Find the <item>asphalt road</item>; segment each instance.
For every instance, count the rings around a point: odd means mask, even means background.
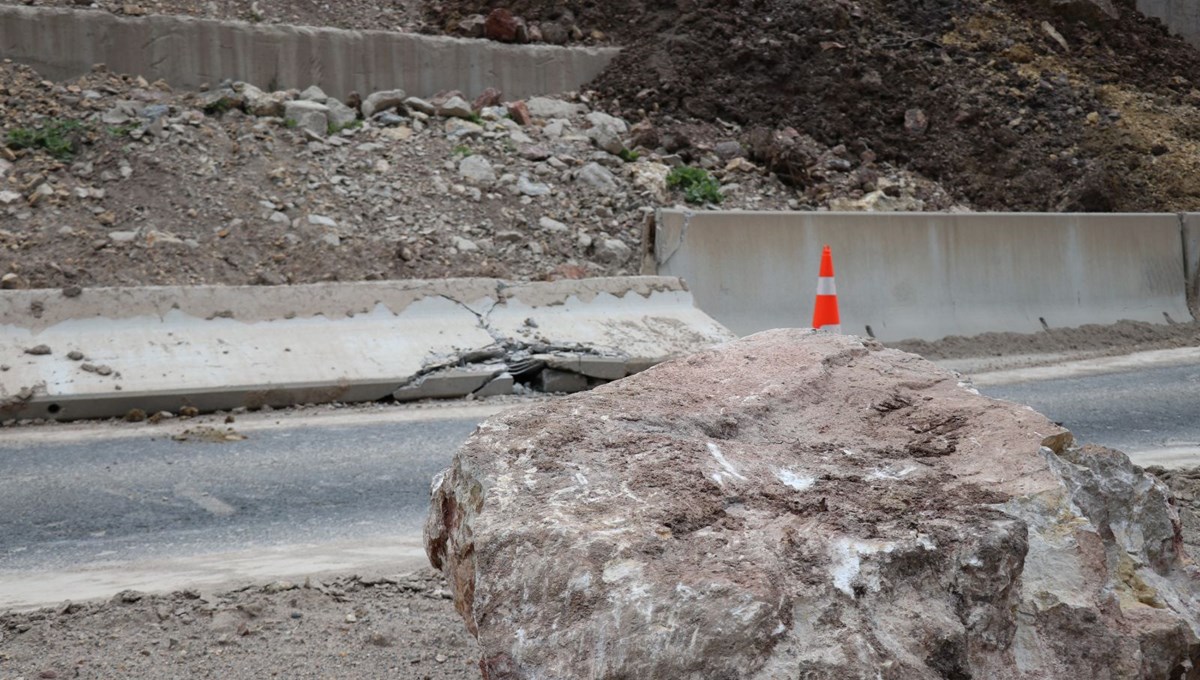
[[[430,481],[479,422],[498,409],[485,407],[307,419],[303,417],[277,424],[262,420],[232,426],[245,440],[220,442],[173,440],[185,423],[35,429],[0,438],[0,601],[0,608],[31,601],[31,590],[53,594],[52,582],[67,587],[90,583],[101,590],[129,575],[131,583],[152,589],[158,582],[149,574],[156,569],[208,574],[210,582],[231,581],[264,573],[299,573],[360,567],[373,561],[381,567],[424,562],[419,538],[428,504]],[[20,579],[20,574],[43,575],[39,580]]]
[[[978,388],[986,395],[1026,404],[1072,430],[1078,442],[1099,444],[1124,451],[1136,462],[1143,464],[1182,463],[1190,459],[1192,465],[1200,465],[1200,365],[1188,364],[1141,368],[1109,374],[1069,376],[999,385],[983,385]]]
[[[109,595],[123,589],[162,590],[195,583],[216,585],[302,576],[326,571],[391,572],[425,565],[420,539],[431,477],[447,465],[454,451],[481,420],[502,408],[473,406],[423,410],[383,409],[334,414],[254,415],[233,425],[247,439],[220,443],[171,439],[189,424],[178,421],[158,425],[92,424],[7,431],[0,442],[0,609]],[[981,382],[984,394],[1028,404],[1070,428],[1080,440],[1119,448],[1148,464],[1163,453],[1200,465],[1200,363],[1084,375],[1039,369],[1034,379],[1022,374]]]

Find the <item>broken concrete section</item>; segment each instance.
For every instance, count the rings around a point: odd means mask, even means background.
[[[148,412],[192,407],[201,410],[379,399],[393,394],[403,400],[511,393],[515,382],[534,384],[542,370],[566,370],[594,384],[733,338],[732,334],[695,308],[683,282],[662,276],[514,285],[494,278],[266,287],[188,287],[88,289],[73,297],[56,290],[4,291],[0,296],[0,354],[8,366],[0,375],[0,421],[12,418],[70,419],[122,415],[135,408]],[[27,351],[44,346],[47,353]]]
[[[1197,678],[1200,669],[1200,571],[1181,545],[1180,522],[1166,487],[1115,451],[1075,445],[1070,434],[1026,407],[982,397],[924,359],[853,338],[793,330],[769,331],[662,365],[587,393],[499,415],[484,423],[435,482],[425,542],[432,563],[451,580],[457,609],[482,646],[481,670],[488,680],[524,678]]]
[[[497,298],[464,307],[477,316],[479,324],[496,342],[479,352],[457,353],[440,362],[431,362],[426,369],[395,391],[394,398],[403,401],[496,393],[501,388],[488,380],[507,372],[510,381],[544,393],[575,393],[635,373],[684,352],[733,339],[733,335],[694,308],[687,290],[677,280],[649,277],[573,280],[497,286]]]

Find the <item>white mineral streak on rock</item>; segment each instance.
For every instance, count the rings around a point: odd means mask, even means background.
[[[776,472],[776,477],[784,484],[798,491],[804,491],[809,489],[815,484],[816,480],[814,477],[798,475],[790,469],[783,469]]]
[[[746,481],[746,478],[735,469],[725,457],[720,448],[714,442],[708,442],[707,447],[710,453],[717,462],[733,477],[742,481]]]

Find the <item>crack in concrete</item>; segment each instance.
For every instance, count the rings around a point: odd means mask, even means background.
[[[534,374],[548,368],[545,361],[534,361],[535,366],[530,363],[534,355],[560,353],[572,354],[580,358],[618,358],[585,345],[566,346],[549,343],[530,342],[506,335],[491,326],[491,316],[495,310],[507,302],[503,292],[506,287],[502,282],[497,285],[495,298],[486,311],[478,311],[462,301],[448,294],[442,293],[438,296],[461,307],[476,317],[479,327],[491,337],[494,344],[482,348],[462,351],[426,361],[421,369],[397,387],[396,391],[420,385],[429,377],[450,369],[478,367],[482,373],[493,369],[494,373],[485,384],[463,395],[475,393],[487,387],[490,382],[506,372],[514,376],[530,373]],[[565,366],[555,366],[556,370],[588,375]],[[486,362],[495,359],[500,359],[499,365]]]

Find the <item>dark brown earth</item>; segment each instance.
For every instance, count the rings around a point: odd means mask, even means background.
[[[1200,167],[1197,160],[1200,53],[1135,11],[1132,0],[1117,1],[1115,19],[1085,0],[1054,4],[1012,0],[813,0],[700,0],[676,3],[630,0],[605,3],[527,0],[503,4],[534,19],[549,18],[569,8],[580,23],[607,29],[626,50],[593,85],[607,97],[609,109],[635,121],[641,112],[668,126],[685,118],[723,119],[746,127],[793,128],[828,146],[845,144],[856,154],[869,153],[930,177],[978,209],[1029,211],[1174,211],[1200,208]],[[446,0],[438,4],[442,16],[478,9],[480,0]]]

